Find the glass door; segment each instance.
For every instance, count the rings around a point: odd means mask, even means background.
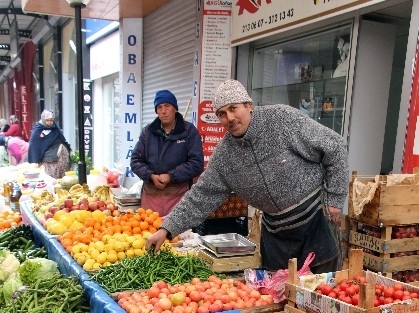
[[[255,48],[253,60],[252,97],[256,105],[276,104],[280,103],[289,105],[299,109],[317,121],[341,134],[342,134],[345,111],[346,80],[349,66],[350,38],[351,25],[348,24],[334,29],[289,41],[262,47]]]

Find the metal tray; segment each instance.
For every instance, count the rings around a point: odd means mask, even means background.
[[[222,253],[228,254],[242,252],[254,252],[256,248],[255,244],[241,235],[236,233],[228,233],[226,234],[210,235],[202,236],[200,237],[204,245],[205,245],[216,253],[219,254],[224,254]]]
[[[114,195],[113,197],[115,201],[120,203],[121,204],[130,204],[135,203],[133,204],[139,203],[141,202],[141,198],[139,194],[117,194],[119,195]]]

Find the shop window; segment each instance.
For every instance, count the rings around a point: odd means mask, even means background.
[[[299,109],[314,119],[341,134],[343,130],[343,123],[345,107],[345,97],[346,81],[348,70],[350,46],[350,24],[334,29],[292,40],[254,49],[252,85],[252,98],[256,105],[274,104],[278,103],[287,104]]]

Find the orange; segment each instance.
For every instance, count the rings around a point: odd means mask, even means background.
[[[140,228],[143,230],[147,230],[149,228],[149,224],[147,222],[143,221],[144,222],[140,222]]]

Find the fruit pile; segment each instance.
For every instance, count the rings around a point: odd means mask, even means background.
[[[22,218],[20,212],[5,211],[1,211],[3,212],[0,212],[0,231],[6,230],[12,228],[10,227],[18,226],[22,224]]]
[[[151,288],[146,291],[140,292],[122,292],[118,294],[118,303],[123,309],[129,313],[135,313],[144,312],[144,308],[147,312],[188,313],[196,312],[201,313],[218,312],[236,309],[250,308],[272,304],[274,299],[269,295],[262,295],[259,291],[252,289],[242,282],[232,279],[222,279],[212,275],[206,281],[202,281],[198,278],[193,278],[190,283],[170,285],[163,281],[159,281],[153,284]]]
[[[366,283],[366,278],[360,275],[358,275],[351,279],[344,279],[341,281],[334,287],[325,283],[322,283],[318,285],[315,291],[320,294],[335,298],[352,305],[357,306],[359,302],[359,295],[360,285]],[[418,293],[406,290],[402,283],[395,283],[390,287],[379,284],[375,284],[375,293],[374,306],[376,307],[381,305],[395,303],[410,299],[418,298]]]

